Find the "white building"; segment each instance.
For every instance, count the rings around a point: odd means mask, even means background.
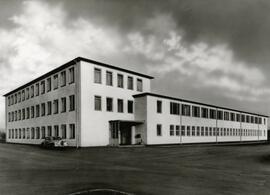
[[[40,144],[45,136],[59,136],[66,140],[70,146],[84,147],[89,146],[103,146],[125,144],[136,144],[140,143],[148,145],[157,144],[177,144],[186,143],[219,142],[258,141],[267,140],[267,116],[185,100],[151,93],[151,76],[124,69],[85,58],[79,57],[67,63],[16,89],[4,95],[6,99],[6,122],[7,142],[31,144]]]

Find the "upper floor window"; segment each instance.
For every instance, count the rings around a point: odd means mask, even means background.
[[[118,112],[123,113],[123,99],[118,99],[117,102],[117,108]]]
[[[230,117],[231,121],[235,121],[235,113],[230,113]]]
[[[40,106],[38,105],[36,105],[36,117],[39,117],[40,115]]]
[[[94,82],[96,83],[100,83],[101,85],[102,82],[101,69],[95,68],[94,71]]]
[[[47,92],[51,91],[51,78],[48,78],[47,81]]]
[[[185,116],[190,116],[190,105],[182,104],[182,115]]]
[[[111,86],[113,86],[113,73],[109,71],[106,71],[106,85]]]
[[[133,77],[129,76],[128,77],[128,89],[133,90]]]
[[[45,92],[45,81],[43,81],[45,80],[41,81],[41,94],[44,94]]]
[[[65,86],[66,84],[66,71],[63,71],[60,73],[61,77],[61,87]]]
[[[208,109],[203,107],[201,109],[201,114],[202,118],[208,118]]]
[[[224,120],[230,120],[229,117],[229,112],[226,112],[225,110],[224,115]]]
[[[170,114],[179,115],[180,111],[180,104],[179,103],[171,102],[170,103]]]
[[[113,110],[113,99],[108,97],[106,99],[106,107],[107,111],[112,112]]]
[[[245,122],[245,115],[241,115],[241,122]]]
[[[57,99],[53,101],[54,113],[55,114],[59,113],[58,112],[58,100]]]
[[[248,115],[246,115],[246,122],[249,123],[250,123],[250,116]]]
[[[216,119],[216,110],[212,109],[210,109],[210,119]]]
[[[117,77],[117,86],[121,88],[125,87],[124,86],[123,75],[122,74],[118,74]]]
[[[133,113],[133,101],[132,100],[128,100],[128,113]]]
[[[94,101],[95,106],[95,110],[100,111],[102,110],[102,107],[101,96],[95,96],[95,103]]]
[[[36,96],[40,95],[39,94],[39,83],[36,83]]]
[[[157,100],[157,113],[162,113],[162,101],[161,100]]]
[[[142,79],[137,79],[137,91],[142,92],[143,90],[143,83]]]
[[[219,120],[223,120],[223,111],[219,111],[221,110],[217,111],[217,119]]]
[[[18,102],[21,102],[21,92],[18,92]]]
[[[196,106],[192,106],[192,116],[195,117],[200,117],[200,107]]]
[[[69,98],[70,105],[69,110],[70,111],[74,111],[75,109],[75,95],[70,95]]]
[[[34,106],[31,106],[31,118],[34,118],[35,114],[35,110]]]
[[[34,96],[34,86],[32,85],[30,89],[30,94],[32,95],[30,95],[32,99]]]
[[[69,68],[69,84],[71,84],[75,82],[75,78],[74,67],[70,67],[72,68]]]
[[[18,103],[17,102],[17,94],[15,94],[14,99],[14,104]]]
[[[52,111],[52,102],[50,101],[48,102],[47,103],[47,115],[51,115]]]
[[[66,112],[66,97],[62,97],[64,98],[61,98],[61,110],[62,114],[64,112]]]
[[[54,77],[54,89],[57,89],[58,87],[58,75],[54,75],[53,79]]]
[[[25,99],[25,90],[22,90],[22,101],[26,100]]]
[[[26,99],[29,99],[29,88],[26,88]]]
[[[41,106],[41,116],[45,116],[45,103],[42,103]]]

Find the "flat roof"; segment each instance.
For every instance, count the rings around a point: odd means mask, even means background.
[[[217,108],[220,109],[228,110],[236,112],[239,112],[247,114],[255,115],[265,117],[269,118],[268,117],[270,116],[254,113],[248,112],[235,109],[223,107],[209,104],[203,103],[198,102],[184,99],[168,96],[163,95],[154,93],[146,92],[144,93],[142,93],[133,95],[134,98],[148,96],[152,96],[162,98],[174,100],[179,101],[195,104],[200,105],[211,107]]]
[[[86,58],[82,57],[78,57],[74,59],[54,69],[27,83],[5,94],[2,96],[7,96],[26,87],[31,85],[38,81],[42,80],[50,75],[51,75],[68,67],[74,65],[78,62],[82,61],[94,64],[108,68],[109,68],[125,72],[132,74],[150,79],[153,79],[154,77],[144,74],[129,70],[115,66],[108,64],[100,62]]]

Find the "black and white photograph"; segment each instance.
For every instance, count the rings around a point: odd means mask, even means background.
[[[270,110],[270,0],[81,0],[0,0],[0,195],[7,195],[240,195],[270,195],[270,130],[269,123]]]

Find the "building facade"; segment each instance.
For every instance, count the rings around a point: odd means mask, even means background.
[[[89,146],[112,146],[136,144],[144,144],[148,145],[159,144],[178,144],[185,143],[218,142],[262,141],[267,139],[267,116],[214,106],[151,93],[151,76],[132,71],[84,58],[79,57],[67,63],[16,89],[4,95],[6,102],[6,121],[7,143],[40,144],[46,136],[52,136],[61,137],[67,141],[70,146],[84,147]]]

